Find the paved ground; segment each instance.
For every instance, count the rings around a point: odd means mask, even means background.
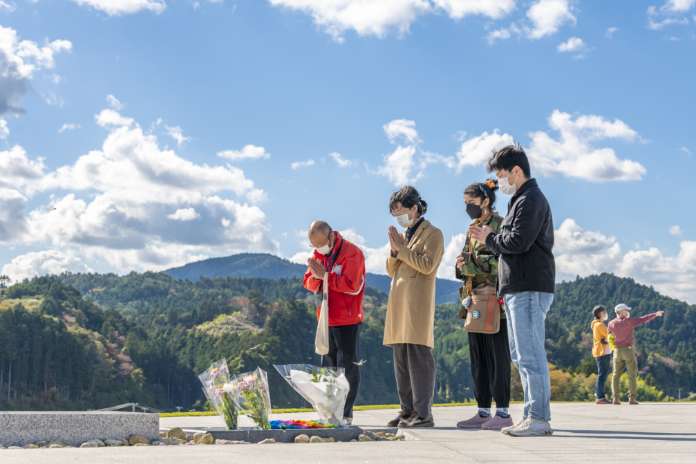
[[[696,463],[696,404],[643,404],[639,406],[597,406],[589,404],[553,404],[555,433],[554,437],[525,439],[507,437],[497,432],[459,431],[454,426],[458,420],[473,413],[473,408],[439,408],[435,409],[436,429],[409,431],[407,442],[346,443],[299,445],[293,444],[184,447],[26,450],[0,450],[0,464],[26,463],[77,464],[112,463],[154,464],[165,463],[207,464],[268,463],[400,463],[554,463],[610,463],[641,464]],[[197,427],[221,425],[220,419],[215,417],[162,419],[161,427]],[[356,426],[381,426],[395,415],[395,411],[356,412]],[[511,408],[515,418],[519,417],[520,405]],[[307,415],[296,414],[291,417],[303,417]]]

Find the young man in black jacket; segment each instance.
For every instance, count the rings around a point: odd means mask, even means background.
[[[489,172],[495,171],[501,191],[512,196],[506,216],[498,234],[486,227],[472,226],[471,233],[477,240],[484,241],[488,249],[499,255],[498,276],[499,294],[504,298],[507,315],[508,335],[512,360],[518,368],[524,393],[524,411],[523,420],[514,426],[501,430],[506,434],[513,436],[536,436],[551,435],[550,418],[550,383],[545,346],[545,323],[546,315],[553,301],[555,285],[555,264],[552,252],[554,241],[553,221],[549,204],[531,173],[527,156],[520,146],[508,146],[495,153],[488,163]]]

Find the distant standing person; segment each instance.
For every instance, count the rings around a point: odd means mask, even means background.
[[[344,421],[350,425],[353,417],[353,408],[358,392],[360,380],[359,359],[359,336],[360,326],[363,320],[363,302],[365,283],[365,258],[360,248],[342,237],[338,231],[334,231],[326,221],[315,221],[310,226],[308,234],[310,242],[314,248],[313,257],[308,260],[308,269],[304,277],[304,287],[315,294],[322,291],[324,275],[328,272],[329,353],[322,357],[322,367],[343,368],[350,387],[344,410]]]
[[[614,336],[615,349],[613,363],[612,388],[613,404],[617,405],[621,404],[620,397],[620,378],[625,368],[627,370],[629,382],[629,404],[634,405],[638,405],[637,396],[637,361],[634,346],[634,329],[639,326],[649,322],[664,315],[664,311],[659,311],[636,318],[631,318],[631,308],[625,304],[620,304],[615,307],[616,318],[609,322],[608,329],[610,333]]]
[[[595,389],[596,400],[596,404],[611,404],[606,398],[605,387],[608,376],[611,369],[612,353],[612,349],[609,340],[609,336],[607,327],[605,323],[608,319],[608,312],[604,306],[599,305],[594,307],[593,312],[593,319],[591,326],[593,337],[593,343],[592,354],[596,362],[598,373]]]
[[[400,414],[387,424],[392,427],[433,427],[432,404],[434,393],[436,367],[433,355],[436,274],[444,252],[444,239],[441,231],[424,218],[428,206],[414,187],[406,186],[391,195],[388,209],[406,233],[402,234],[392,225],[388,231],[390,253],[386,265],[387,274],[392,278],[388,300],[383,343],[393,349],[394,369],[401,409]]]
[[[472,418],[458,423],[457,428],[465,429],[500,430],[513,424],[509,412],[511,373],[511,362],[505,317],[497,300],[497,278],[498,258],[494,253],[487,249],[485,243],[477,241],[467,234],[465,245],[456,262],[455,273],[457,278],[464,281],[462,289],[462,317],[466,319],[465,328],[468,333],[471,371],[474,384],[474,392],[478,406],[478,411]],[[503,220],[494,209],[498,187],[496,180],[489,179],[485,182],[471,184],[464,190],[464,201],[468,216],[476,223],[490,227],[494,233],[498,231]],[[494,398],[496,405],[496,413],[491,415],[491,403]]]
[[[531,175],[529,161],[521,146],[511,145],[497,151],[488,162],[488,171],[495,171],[501,191],[512,196],[507,213],[497,234],[490,226],[471,225],[470,230],[471,236],[478,241],[485,243],[487,248],[499,256],[498,271],[499,295],[504,297],[511,357],[519,370],[524,396],[524,418],[515,425],[502,429],[503,433],[513,436],[541,436],[553,434],[550,424],[550,380],[545,347],[545,320],[554,298],[555,284],[555,263],[553,254],[554,234],[552,215],[548,201]]]

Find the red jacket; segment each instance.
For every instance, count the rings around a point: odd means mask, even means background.
[[[641,325],[649,322],[658,317],[656,313],[651,313],[640,317],[621,319],[618,317],[608,323],[608,331],[615,336],[615,346],[620,348],[633,346],[634,342],[634,329]]]
[[[334,232],[334,245],[328,256],[314,251],[314,258],[320,260],[329,273],[329,326],[342,326],[358,324],[363,321],[363,310],[362,306],[365,286],[365,261],[363,253],[359,247],[344,239],[338,232]],[[322,280],[313,277],[309,268],[304,277],[304,287],[314,293],[320,293],[322,289]],[[333,265],[329,270],[330,261],[334,260]],[[320,305],[317,310],[317,317],[319,316]]]

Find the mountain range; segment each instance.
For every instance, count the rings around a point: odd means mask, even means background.
[[[190,263],[163,271],[166,274],[177,279],[183,279],[195,282],[203,278],[211,279],[228,277],[241,278],[257,278],[274,280],[285,279],[302,279],[307,267],[270,254],[260,253],[244,253],[225,257],[212,258]],[[461,282],[438,278],[436,285],[436,304],[452,304],[458,300],[458,291],[461,286]],[[388,295],[391,279],[386,275],[368,273],[366,279],[367,286]]]

